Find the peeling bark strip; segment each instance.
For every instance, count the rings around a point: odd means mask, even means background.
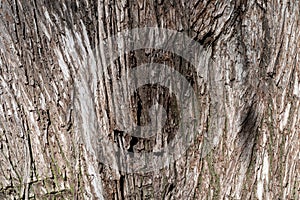
[[[0,199],[141,199],[299,199],[300,188],[299,147],[299,99],[300,95],[299,60],[300,33],[299,28],[299,1],[244,0],[232,1],[185,1],[179,0],[159,1],[107,1],[76,0],[72,1],[40,1],[0,0],[0,189]],[[178,122],[177,105],[168,89],[157,92],[156,86],[147,86],[138,89],[132,97],[132,117],[139,125],[147,125],[149,121],[149,108],[158,101],[166,111],[167,121],[162,134],[148,140],[133,137],[118,130],[115,121],[117,113],[113,109],[113,81],[124,78],[129,70],[150,62],[164,64],[179,72],[187,79],[197,93],[199,112],[199,127],[193,144],[180,159],[159,170],[146,173],[130,173],[120,172],[98,162],[98,158],[84,145],[80,126],[85,118],[88,126],[95,125],[100,130],[99,139],[104,138],[119,145],[124,151],[139,152],[152,151],[156,144],[162,145],[173,140]],[[122,31],[143,27],[166,28],[186,34],[203,45],[206,53],[204,57],[206,69],[199,75],[198,68],[174,53],[152,49],[144,49],[128,52],[109,65],[98,59],[105,52],[99,47],[100,42]],[[92,98],[84,102],[96,113],[77,113],[79,106],[76,100],[78,93],[76,83],[83,78]],[[88,63],[97,62],[97,66],[105,66],[102,71],[94,71]],[[206,145],[214,146],[213,151],[205,152]],[[86,77],[84,72],[89,66],[91,76]],[[111,159],[119,162],[119,158],[112,155]]]

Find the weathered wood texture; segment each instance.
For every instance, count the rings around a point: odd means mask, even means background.
[[[300,18],[299,1],[275,0],[258,1],[242,0],[233,1],[159,0],[84,1],[74,0],[66,1],[0,0],[0,186],[0,199],[45,199],[49,198],[70,199],[171,199],[299,199],[300,181],[299,150],[300,144],[299,111],[300,84],[299,80]],[[115,125],[111,102],[113,95],[111,81],[125,74],[127,69],[153,61],[166,64],[177,70],[187,78],[198,93],[199,105],[201,111],[199,133],[195,142],[181,159],[163,169],[143,174],[131,174],[113,171],[110,167],[98,163],[97,158],[83,142],[90,125],[83,130],[82,120],[89,116],[79,112],[83,108],[76,104],[79,92],[75,82],[85,80],[91,90],[89,96],[96,114],[94,123],[100,124],[100,136],[122,141],[124,150],[141,151],[151,150],[154,140],[135,140],[114,133]],[[139,50],[125,55],[102,71],[89,71],[86,60],[90,57],[100,41],[123,30],[148,26],[172,29],[185,33],[204,46],[209,61],[206,74],[199,76],[196,68],[172,53],[154,50]],[[142,125],[148,122],[147,108],[153,104],[152,97],[161,96],[161,104],[168,110],[168,119],[176,120],[172,96],[163,88],[153,86],[140,89],[132,103],[142,105],[140,112],[133,111],[136,121]],[[203,137],[213,138],[216,146],[202,159]],[[173,139],[171,122],[162,137]]]

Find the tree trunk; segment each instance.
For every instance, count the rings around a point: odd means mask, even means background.
[[[300,20],[299,1],[252,1],[242,0],[214,1],[187,0],[153,1],[135,0],[108,1],[74,0],[70,1],[0,0],[0,155],[0,199],[299,199],[300,183],[299,150],[300,114],[299,105],[300,89],[299,74]],[[145,63],[157,63],[178,78],[169,85],[151,83],[158,75],[142,86],[133,88],[127,82],[128,75]],[[136,155],[148,155],[171,144],[181,132],[181,128],[190,142],[183,140],[180,147],[164,163],[140,159]],[[151,111],[156,106],[159,115],[155,116],[160,128],[153,137],[140,137],[127,129],[133,122],[142,129],[153,122]],[[175,93],[177,87],[186,82],[196,95],[184,112]],[[179,52],[189,52],[190,48],[173,51],[181,37],[192,39],[200,53],[195,56],[195,60],[189,60]],[[122,45],[130,45],[125,30],[130,30],[129,34],[138,34],[139,40],[145,42],[143,48],[130,47],[126,53]],[[194,117],[187,125],[192,125],[197,121],[195,131],[179,125],[184,116]],[[118,55],[116,59],[110,57],[115,51]],[[120,37],[110,41],[118,32]],[[124,104],[124,98],[129,98],[128,104]],[[163,41],[164,48],[158,48]],[[179,82],[178,77],[187,81]],[[141,72],[141,77],[148,77]]]

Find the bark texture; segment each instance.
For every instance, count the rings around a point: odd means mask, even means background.
[[[299,55],[300,51],[300,1],[276,0],[210,0],[156,0],[152,1],[140,0],[101,0],[44,1],[28,0],[0,0],[0,189],[0,199],[227,199],[299,199],[300,185],[299,147],[300,119],[299,101],[300,93]],[[116,127],[116,115],[123,113],[114,113],[113,106],[114,95],[124,91],[113,89],[113,85],[128,69],[150,62],[166,64],[183,74],[197,92],[201,114],[199,132],[194,143],[183,157],[163,169],[147,173],[127,173],[114,170],[98,162],[96,150],[84,142],[87,137],[93,141],[97,140],[97,135],[89,135],[95,123],[99,125],[99,137],[109,138],[126,151],[152,151],[158,140],[154,138],[147,140],[128,136]],[[125,54],[112,64],[96,63],[105,67],[102,72],[89,66],[91,56],[102,54],[99,42],[121,31],[140,27],[156,27],[172,29],[186,34],[201,44],[205,50],[206,69],[204,74],[197,74],[197,68],[173,53],[151,49],[138,50]],[[139,89],[132,98],[132,116],[138,124],[144,125],[149,122],[148,109],[157,101],[167,109],[168,122],[161,136],[161,141],[172,140],[176,124],[176,102],[167,89],[156,85],[148,85]],[[201,156],[205,145],[215,146],[205,157]],[[87,105],[79,105],[80,94],[88,97]],[[85,93],[80,92],[80,81],[90,89]],[[95,116],[84,112],[85,106],[93,108]],[[204,143],[206,137],[213,143]]]

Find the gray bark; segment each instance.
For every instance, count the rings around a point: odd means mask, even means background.
[[[256,0],[200,1],[192,0],[150,1],[140,0],[104,1],[78,0],[70,1],[0,0],[0,191],[0,199],[183,199],[299,199],[300,182],[299,153],[299,102],[300,93],[299,70],[299,18],[299,1],[260,1]],[[115,90],[113,85],[131,69],[145,63],[151,62],[165,64],[181,73],[196,91],[200,113],[198,131],[194,141],[182,157],[164,168],[144,173],[127,173],[101,163],[97,140],[101,137],[116,143],[123,151],[152,151],[158,140],[134,138],[118,129],[116,119],[120,112],[114,112],[114,104],[118,103],[114,95],[128,95],[124,89]],[[204,51],[202,59],[206,61],[204,73],[199,75],[198,68],[171,52],[149,49],[138,50],[122,55],[117,61],[110,65],[97,58],[105,53],[99,46],[100,42],[122,31],[142,27],[155,27],[171,29],[187,35],[202,45]],[[167,111],[167,124],[161,136],[162,141],[173,140],[177,117],[175,99],[166,88],[153,85],[139,89],[130,102],[131,116],[140,126],[149,123],[148,111],[158,95],[162,99],[158,101]],[[93,57],[102,70],[92,67]],[[119,158],[112,153],[110,159],[117,162]],[[214,147],[209,151],[203,153],[208,147]],[[86,112],[86,108],[94,112]]]

